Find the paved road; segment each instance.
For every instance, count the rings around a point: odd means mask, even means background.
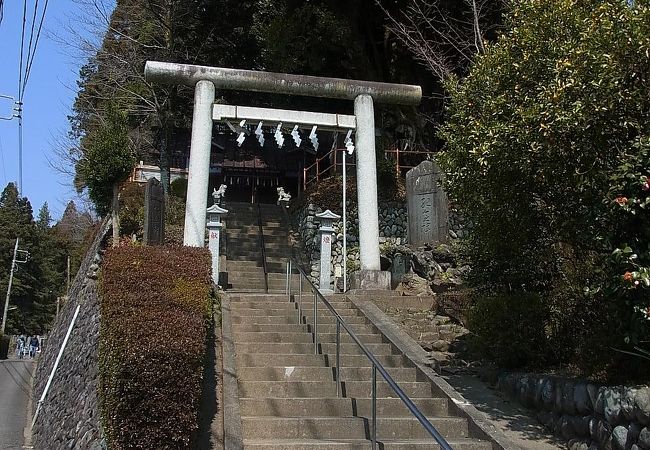
[[[34,362],[30,360],[7,359],[9,360],[0,360],[0,450],[20,450],[23,444],[24,436],[24,428],[26,423],[27,405],[30,392],[30,384]]]

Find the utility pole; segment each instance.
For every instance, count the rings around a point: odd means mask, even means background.
[[[0,329],[0,335],[4,335],[6,324],[10,297],[14,271],[17,263],[26,263],[29,253],[24,250],[18,250],[19,242],[19,238],[16,238],[13,257],[12,264],[6,297],[3,314],[2,325]],[[25,256],[23,260],[17,260],[17,256],[18,252]]]

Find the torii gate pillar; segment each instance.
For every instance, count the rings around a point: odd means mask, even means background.
[[[376,271],[380,270],[379,231],[378,214],[377,183],[374,106],[372,96],[363,94],[356,97],[354,101],[354,110],[356,118],[357,193],[358,205],[360,264],[361,270],[369,270]]]
[[[209,182],[210,155],[213,125],[212,112],[215,95],[215,86],[211,81],[201,80],[196,83],[194,98],[194,105],[190,151],[184,233],[184,246],[203,247],[205,243],[206,218],[205,211],[207,201]]]

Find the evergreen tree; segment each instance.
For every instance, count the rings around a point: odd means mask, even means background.
[[[37,222],[37,226],[42,230],[48,230],[53,219],[52,219],[47,202],[45,202],[39,211],[38,216]]]
[[[51,217],[47,203],[40,208],[37,221],[34,221],[30,201],[25,197],[20,197],[14,183],[9,183],[0,196],[0,292],[6,293],[12,262],[14,246],[17,238],[19,239],[19,249],[27,251],[29,255],[24,263],[16,264],[12,286],[10,301],[11,308],[9,312],[6,330],[8,334],[19,333],[34,334],[46,332],[53,319],[56,307],[56,297],[65,294],[67,257],[71,253],[76,254],[80,252],[84,242],[85,231],[70,233],[61,232],[62,227],[50,227]],[[67,216],[63,217],[69,222],[86,223],[84,230],[88,230],[91,224],[90,217],[78,214],[73,203],[66,210]],[[73,220],[69,219],[71,215],[77,216]],[[19,255],[18,259],[24,259],[24,255]]]

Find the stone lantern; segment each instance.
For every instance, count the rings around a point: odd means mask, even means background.
[[[221,215],[228,213],[228,211],[215,204],[208,208],[206,212],[208,217],[207,226],[209,237],[208,246],[212,256],[212,277],[215,284],[218,284],[219,276],[219,256],[220,231],[223,226],[221,219]]]
[[[334,220],[340,219],[340,216],[328,210],[326,211],[315,215],[320,221],[320,226],[319,230],[320,234],[321,248],[320,275],[319,290],[324,294],[330,294],[334,291],[330,288],[331,256],[332,235],[334,234],[334,229],[332,225]]]

